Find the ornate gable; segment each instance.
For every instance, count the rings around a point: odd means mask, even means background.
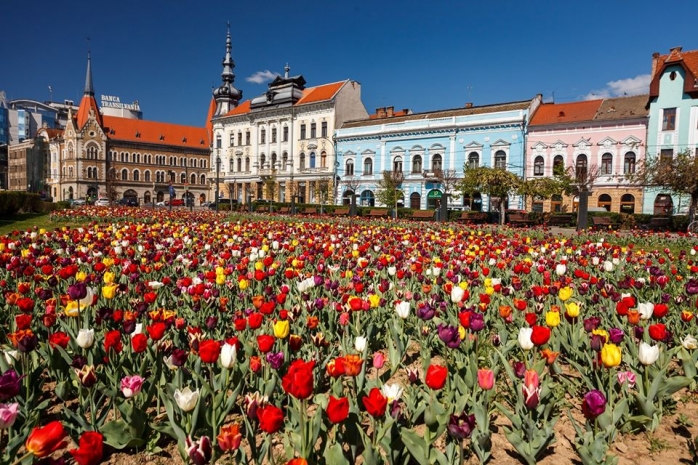
[[[640,145],[642,141],[638,138],[634,136],[630,135],[632,136],[629,136],[623,140],[621,142],[622,145],[627,146],[634,148],[635,148]]]
[[[617,141],[610,137],[605,137],[604,139],[600,140],[597,144],[598,146],[602,146],[608,149],[616,145],[617,145]]]
[[[541,152],[546,149],[548,148],[548,146],[542,142],[536,142],[532,147],[532,149],[538,151],[536,152]]]
[[[499,139],[490,145],[493,147],[507,147],[511,145],[511,143],[506,141],[502,139]]]
[[[590,138],[582,138],[572,145],[574,146],[573,147],[583,150],[587,149],[588,148],[592,145],[590,141]]]
[[[471,142],[464,147],[468,149],[479,150],[483,148],[483,145],[475,141],[473,141]]]

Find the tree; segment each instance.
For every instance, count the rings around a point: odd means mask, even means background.
[[[450,195],[457,187],[459,181],[456,170],[446,169],[448,170],[442,170],[440,169],[435,171],[435,175],[438,181],[442,186],[443,190],[445,194]]]
[[[330,197],[332,187],[330,178],[325,177],[318,180],[315,184],[315,194],[317,198],[321,205],[321,212],[322,210],[322,205],[324,205]]]
[[[388,170],[382,172],[382,178],[377,183],[376,199],[384,205],[397,207],[397,204],[399,200],[404,198],[404,194],[400,191],[400,187],[404,179],[404,173],[401,171],[386,171]],[[395,213],[397,216],[397,211]]]
[[[466,163],[464,166],[464,177],[458,184],[459,191],[466,195],[471,195],[475,192],[480,192],[486,194],[490,197],[500,197],[502,206],[506,205],[509,194],[519,192],[522,184],[521,178],[513,173],[504,169],[498,168],[493,168],[485,166],[473,168]],[[505,213],[503,210],[500,215],[500,223],[504,225],[505,219]]]
[[[696,209],[698,202],[698,159],[687,149],[674,156],[647,157],[637,165],[635,173],[625,177],[635,184],[645,187],[652,187],[670,190],[678,194],[686,194],[690,196],[689,215],[689,222],[694,221]]]
[[[262,176],[262,180],[264,184],[265,190],[266,195],[267,199],[273,201],[275,196],[277,184],[277,180],[275,170],[273,170],[271,175]]]

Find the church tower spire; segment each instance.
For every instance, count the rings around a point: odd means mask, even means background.
[[[92,79],[91,60],[91,54],[88,50],[87,67],[86,78],[85,82],[84,95],[94,96],[94,92]]]
[[[101,128],[102,124],[102,119],[94,95],[94,91],[92,79],[91,60],[91,53],[88,51],[85,85],[83,96],[78,109],[77,116],[77,128],[82,130],[89,118],[93,113],[96,121]]]
[[[235,76],[233,69],[235,66],[232,56],[232,43],[230,31],[230,24],[228,21],[228,28],[226,42],[226,52],[225,57],[222,63],[223,69],[221,76],[222,78],[222,85],[213,91],[213,96],[216,103],[216,108],[214,116],[220,116],[225,114],[233,108],[237,106],[242,98],[242,92],[233,86]]]

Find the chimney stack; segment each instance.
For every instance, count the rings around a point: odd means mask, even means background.
[[[652,54],[652,68],[651,77],[653,78],[659,65],[659,59],[660,55],[657,51]]]
[[[473,103],[472,102],[468,102],[465,104],[465,108],[471,108],[473,107]]]
[[[386,116],[389,117],[393,117],[394,115],[394,106],[388,106],[390,107],[386,107]]]
[[[376,108],[376,117],[379,118],[385,118],[386,116],[386,108],[384,107],[378,107],[380,108]]]

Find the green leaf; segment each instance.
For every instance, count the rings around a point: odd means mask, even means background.
[[[105,424],[101,427],[100,431],[104,436],[104,442],[114,448],[117,449],[140,447],[146,444],[146,439],[142,437],[145,429],[145,423],[127,424],[122,418]]]
[[[327,464],[338,465],[349,465],[350,463],[347,459],[340,444],[336,442],[330,446],[326,448],[323,456]]]
[[[411,429],[404,428],[400,430],[400,435],[404,444],[408,449],[410,453],[417,463],[424,464],[430,463],[425,454],[427,447],[426,440]]]

